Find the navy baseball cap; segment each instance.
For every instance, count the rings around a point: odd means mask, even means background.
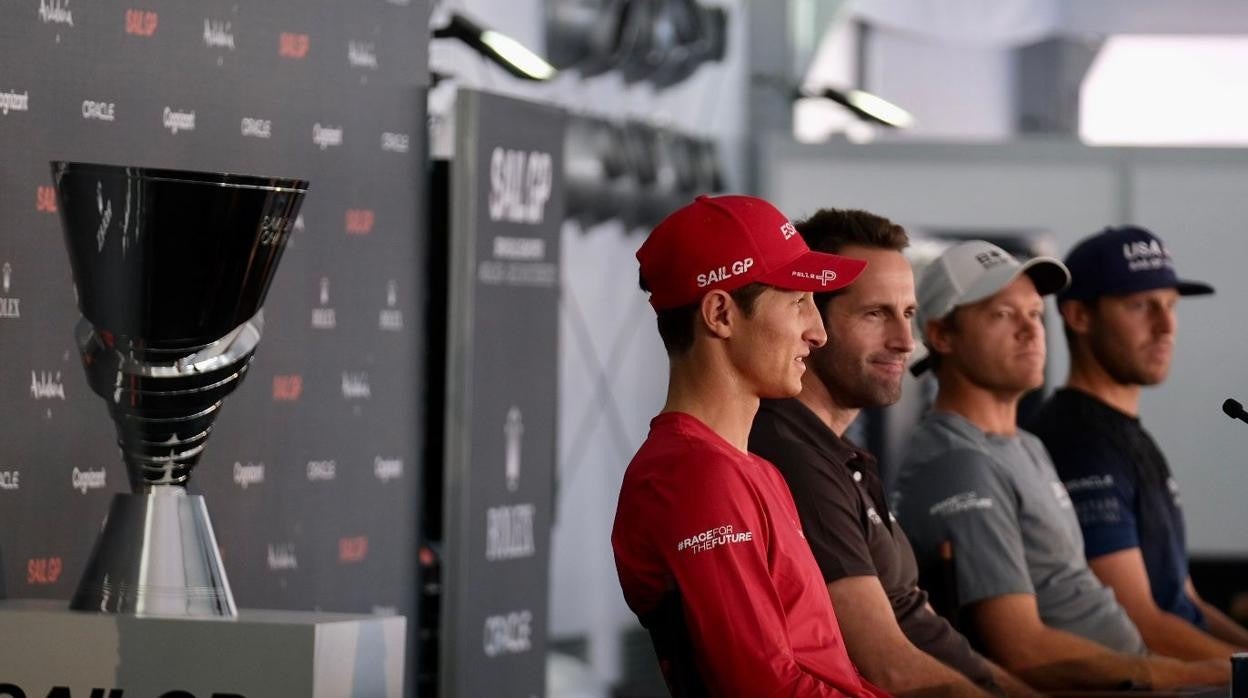
[[[1065,264],[1072,276],[1071,284],[1058,295],[1059,302],[1070,299],[1088,301],[1104,296],[1117,296],[1164,288],[1175,288],[1181,296],[1213,294],[1213,287],[1203,282],[1178,279],[1170,252],[1156,235],[1141,227],[1128,225],[1108,228],[1081,241],[1066,255]]]

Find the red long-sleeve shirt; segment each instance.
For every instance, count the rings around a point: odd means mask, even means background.
[[[611,540],[626,602],[639,617],[647,617],[667,595],[678,589],[699,673],[714,696],[828,696],[874,698],[887,695],[861,678],[849,659],[824,581],[801,531],[795,504],[782,478],[769,462],[738,450],[691,415],[664,412],[652,421],[649,436],[626,470]]]

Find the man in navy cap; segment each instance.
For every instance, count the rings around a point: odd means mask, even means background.
[[[1152,651],[1186,659],[1223,658],[1248,646],[1248,631],[1199,597],[1189,577],[1184,524],[1177,485],[1164,456],[1138,418],[1141,387],[1161,384],[1169,371],[1176,331],[1176,304],[1181,296],[1213,294],[1211,285],[1178,279],[1169,251],[1158,237],[1138,226],[1124,226],[1105,230],[1078,243],[1065,260],[1073,282],[1058,298],[1071,360],[1068,382],[1045,403],[1028,428],[1043,440],[1074,503],[1081,526],[1090,567],[1114,592]]]

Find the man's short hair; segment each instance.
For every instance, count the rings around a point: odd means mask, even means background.
[[[829,253],[840,253],[844,247],[854,245],[875,249],[901,251],[909,245],[908,235],[902,226],[886,218],[863,210],[849,209],[823,208],[809,217],[794,224],[799,233],[812,250]],[[814,293],[815,304],[821,315],[825,314],[828,302],[840,292]]]
[[[681,355],[692,349],[695,335],[695,319],[699,312],[701,301],[674,308],[657,311],[657,328],[669,358]],[[728,292],[733,301],[740,307],[747,318],[753,315],[757,299],[770,286],[755,282]],[[648,294],[650,290],[644,278],[639,275],[639,287]]]

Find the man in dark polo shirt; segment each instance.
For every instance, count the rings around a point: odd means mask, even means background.
[[[1170,254],[1160,239],[1141,227],[1127,226],[1107,229],[1078,243],[1066,258],[1073,284],[1058,297],[1072,362],[1067,384],[1048,400],[1028,427],[1043,440],[1071,497],[1081,525],[1089,566],[1114,592],[1152,651],[1183,658],[1225,657],[1248,646],[1248,631],[1200,599],[1189,578],[1184,524],[1177,485],[1163,454],[1138,419],[1141,386],[1160,384],[1168,374],[1176,329],[1176,304],[1180,297],[1213,293],[1210,285],[1178,279]]]
[[[909,542],[889,511],[875,459],[841,437],[860,409],[894,404],[900,396],[901,379],[914,345],[910,325],[916,306],[913,273],[901,250],[909,243],[905,230],[890,221],[863,211],[827,209],[795,225],[812,249],[867,260],[867,268],[853,285],[837,293],[815,294],[829,339],[826,345],[812,351],[798,398],[762,401],[750,438],[750,450],[775,464],[790,486],[806,535],[836,608],[850,656],[866,678],[892,693],[911,695],[984,695],[1004,689],[1010,695],[1036,695],[972,650],[966,640],[932,610],[917,584],[918,570]]]

